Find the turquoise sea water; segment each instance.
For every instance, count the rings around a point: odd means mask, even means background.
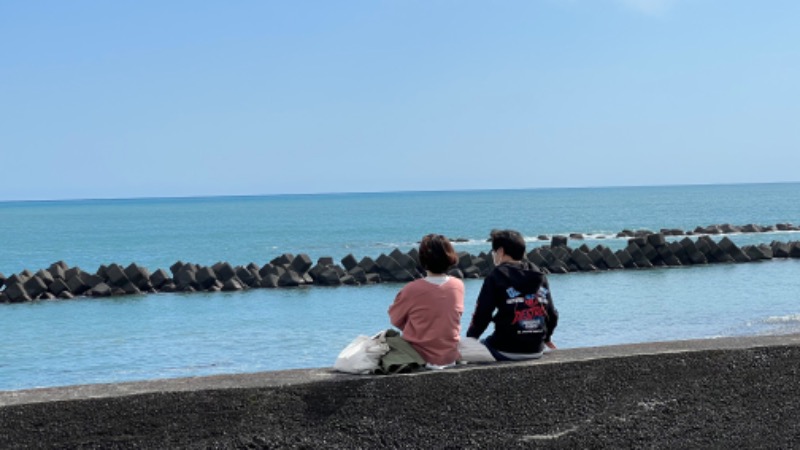
[[[93,271],[101,264],[135,262],[152,269],[167,268],[178,260],[206,265],[225,260],[233,264],[264,263],[283,253],[307,253],[310,257],[376,256],[397,247],[407,251],[426,233],[437,232],[470,240],[456,247],[475,253],[488,249],[486,237],[492,228],[516,228],[529,237],[530,245],[540,245],[535,236],[579,232],[590,234],[587,245],[623,246],[626,240],[612,238],[621,229],[693,228],[699,225],[800,223],[800,184],[745,185],[353,194],[173,199],[104,200],[0,203],[0,272],[7,274],[43,268],[58,260]],[[318,287],[211,294],[165,294],[107,299],[81,299],[0,306],[0,390],[48,386],[322,366],[330,366],[337,353],[357,334],[368,334],[390,326],[385,312],[401,285],[387,284],[370,286],[327,288]],[[800,329],[800,260],[779,260],[763,263],[551,276],[551,284],[562,319],[554,339],[562,348],[689,338],[794,332]],[[800,232],[733,235],[738,244],[800,240]],[[480,280],[466,281],[468,312],[480,287]]]

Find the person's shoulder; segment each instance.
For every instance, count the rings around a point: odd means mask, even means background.
[[[527,259],[522,261],[522,267],[524,271],[537,273],[540,275],[544,275],[544,273],[539,266],[538,266],[529,260],[528,261]]]
[[[447,283],[448,284],[452,286],[453,288],[457,288],[463,290],[464,288],[464,284],[463,280],[457,277],[450,277]]]
[[[407,294],[418,290],[421,289],[422,285],[420,282],[425,280],[420,278],[409,282],[403,286],[400,290],[400,293],[404,293]]]
[[[509,278],[512,274],[517,273],[521,271],[521,267],[519,263],[502,263],[494,267],[487,278],[505,279]]]
[[[419,278],[414,280],[407,283],[404,287],[404,289],[409,289],[414,290],[423,288],[430,284],[431,283],[427,282],[424,278]]]

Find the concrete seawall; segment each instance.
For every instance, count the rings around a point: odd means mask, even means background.
[[[800,335],[685,341],[563,350],[535,362],[469,366],[445,371],[393,376],[352,376],[319,369],[0,392],[0,448],[386,448],[527,448],[532,447],[563,448],[613,447],[690,448],[704,447],[791,448],[800,441]]]

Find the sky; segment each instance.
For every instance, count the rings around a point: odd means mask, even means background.
[[[0,2],[0,201],[270,194],[782,182],[800,182],[800,2],[793,0],[564,0],[167,1],[9,0]]]

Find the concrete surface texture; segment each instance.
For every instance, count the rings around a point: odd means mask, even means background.
[[[543,361],[472,366],[443,371],[391,376],[351,376],[320,369],[18,391],[0,392],[0,448],[609,448],[790,448],[800,445],[800,362],[800,335],[702,340],[565,350],[548,354]]]

